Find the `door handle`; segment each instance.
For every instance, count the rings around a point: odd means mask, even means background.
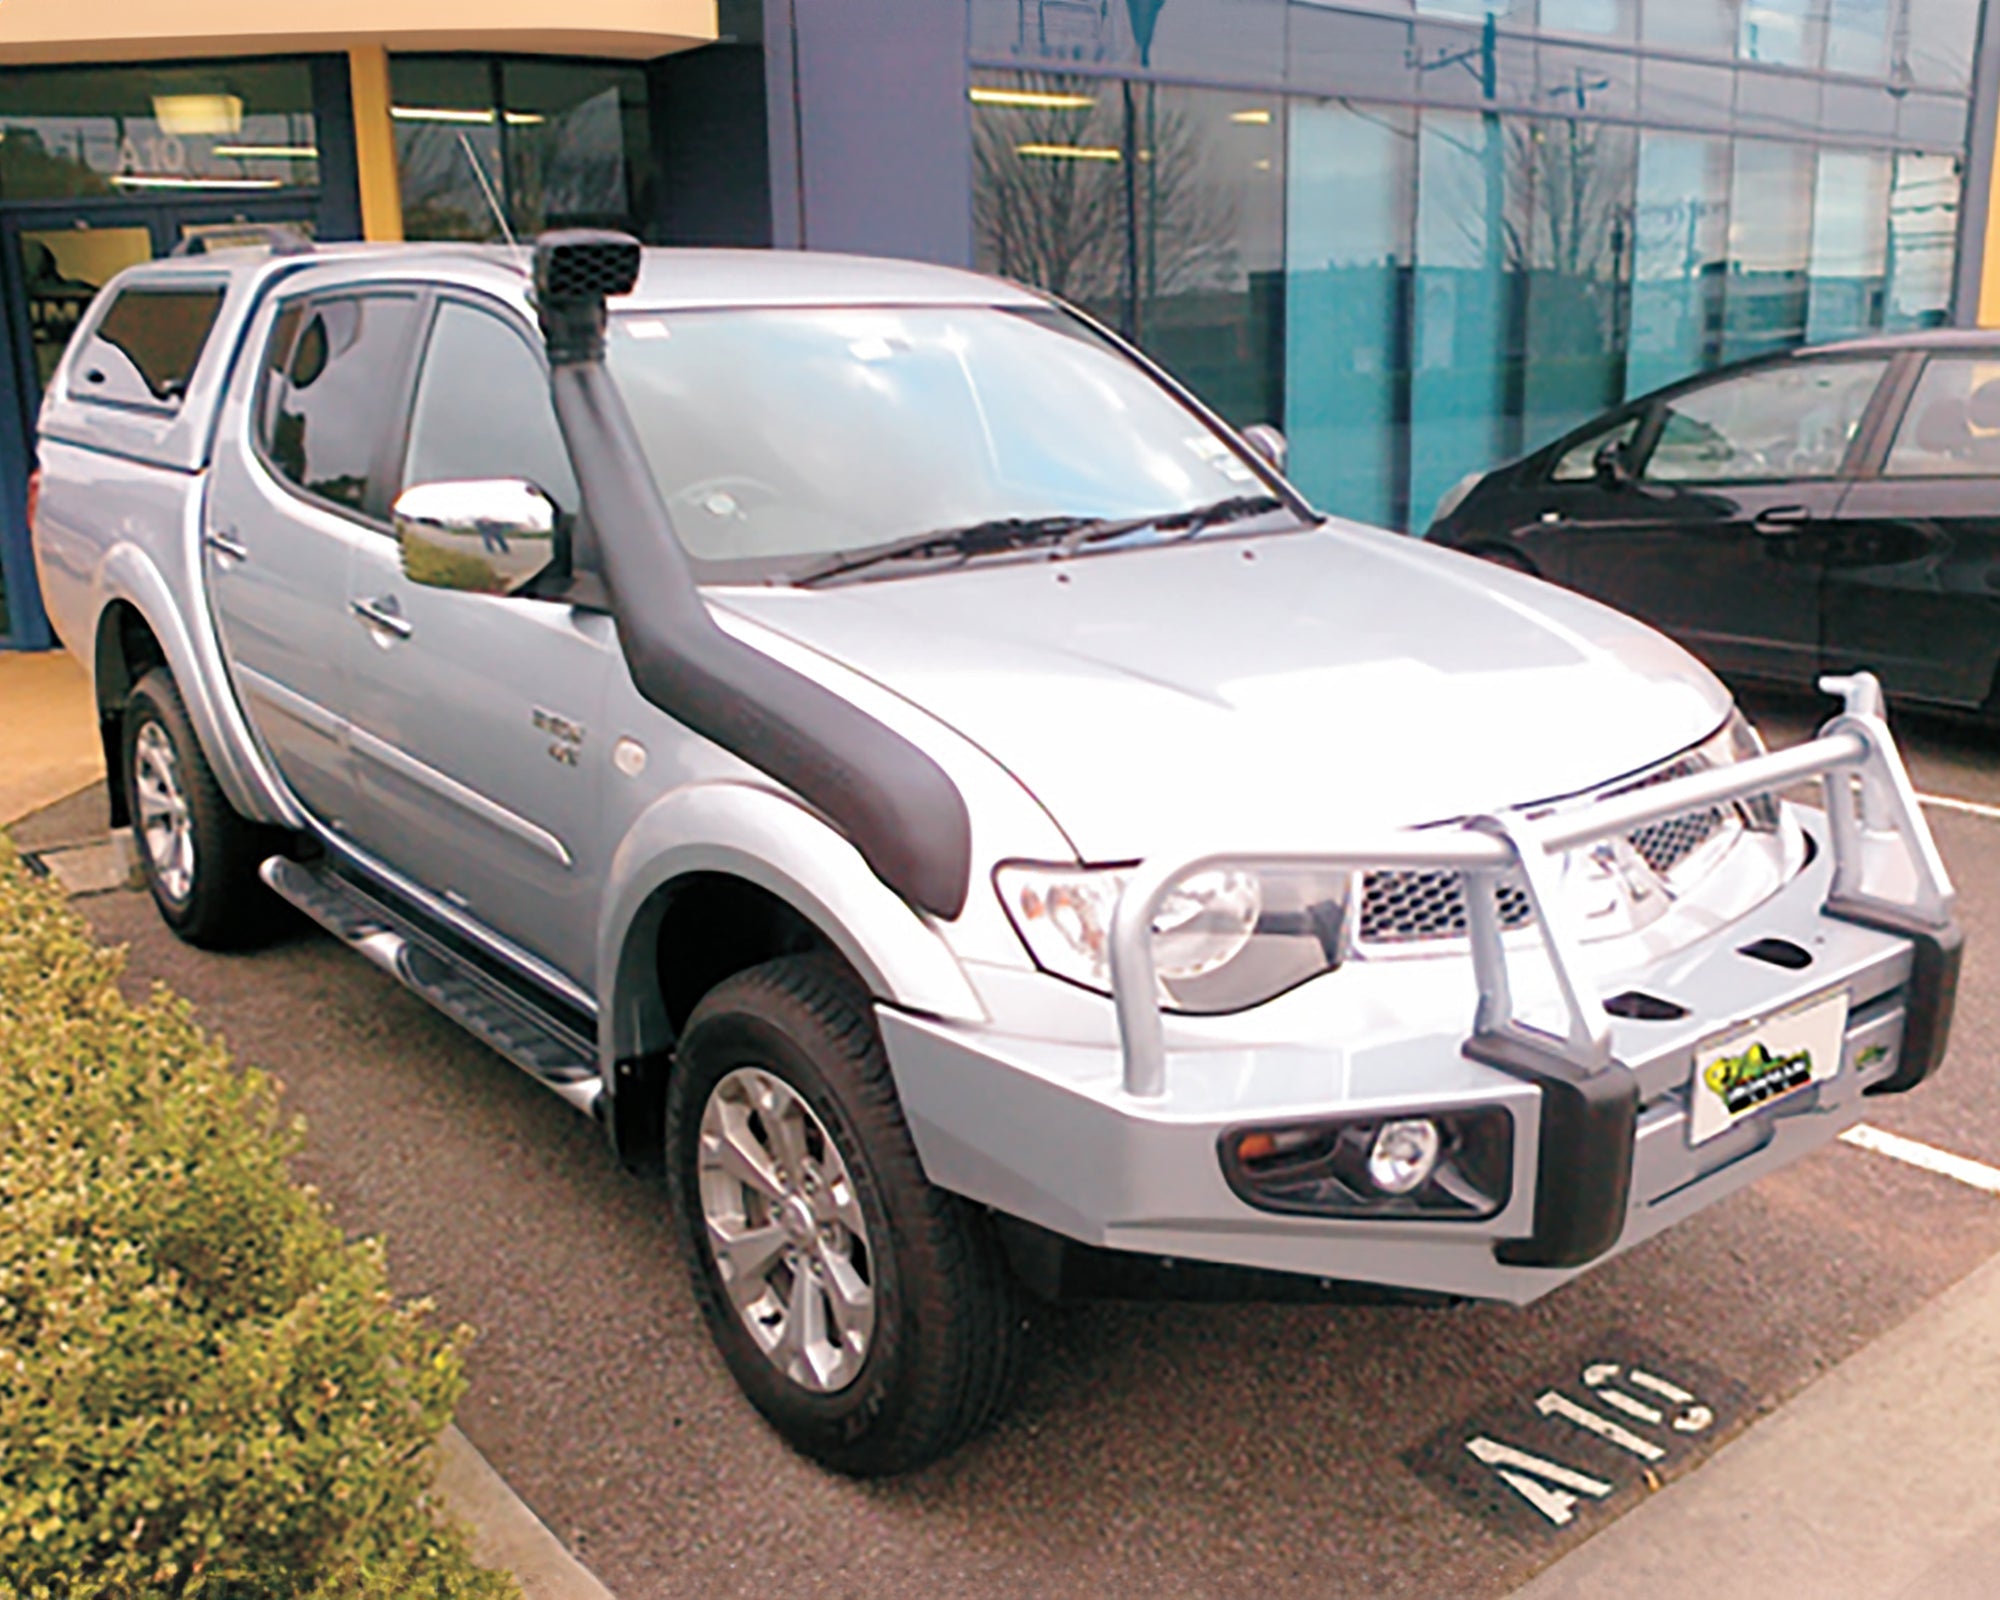
[[[1803,504],[1767,508],[1757,513],[1752,522],[1753,531],[1767,537],[1791,537],[1800,532],[1811,521],[1811,511]]]
[[[379,601],[353,599],[350,603],[352,611],[366,623],[401,638],[409,638],[413,632],[413,625],[397,612],[393,598],[385,597]]]
[[[204,543],[209,549],[235,563],[245,563],[250,557],[250,550],[236,538],[233,531],[211,530],[204,535]]]

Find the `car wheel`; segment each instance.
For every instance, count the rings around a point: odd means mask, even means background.
[[[256,873],[261,859],[275,849],[272,832],[242,819],[224,798],[197,739],[170,671],[157,667],[144,676],[129,696],[123,718],[123,780],[133,836],[144,878],[163,920],[183,940],[203,948],[230,948],[249,942],[269,930],[275,903]]]
[[[867,993],[852,975],[828,958],[785,956],[726,979],[698,1003],[683,1032],[666,1100],[666,1149],[678,1234],[708,1326],[731,1372],[752,1403],[794,1449],[832,1469],[857,1477],[911,1471],[948,1453],[986,1427],[1006,1405],[1018,1362],[1021,1327],[1017,1295],[983,1211],[927,1183],[901,1113]]]

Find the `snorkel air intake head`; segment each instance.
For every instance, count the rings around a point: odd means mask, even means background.
[[[534,294],[541,328],[552,365],[595,364],[603,360],[607,298],[629,294],[637,283],[642,261],[642,245],[628,234],[604,230],[561,230],[542,235],[536,242],[533,261]]]

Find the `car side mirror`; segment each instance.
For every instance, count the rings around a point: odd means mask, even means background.
[[[1288,443],[1283,433],[1273,425],[1260,423],[1247,426],[1241,430],[1241,436],[1248,445],[1277,472],[1282,474],[1286,471],[1288,459]]]
[[[519,479],[438,481],[405,489],[391,511],[405,576],[412,583],[433,588],[498,595],[515,595],[548,569],[559,553],[560,513],[551,499],[533,483]]]
[[[1613,438],[1601,446],[1593,458],[1596,480],[1601,487],[1610,491],[1628,490],[1637,480],[1623,442]]]

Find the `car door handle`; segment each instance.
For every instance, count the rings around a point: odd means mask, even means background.
[[[1787,537],[1796,535],[1811,521],[1811,512],[1807,506],[1791,505],[1767,508],[1757,513],[1752,522],[1753,531],[1768,537]]]
[[[211,550],[235,563],[245,563],[250,557],[250,550],[234,536],[233,531],[228,532],[212,530],[204,535],[204,544]]]
[[[413,632],[413,625],[395,610],[393,600],[386,598],[379,601],[356,599],[350,601],[352,611],[371,627],[379,628],[400,638],[409,638]]]

